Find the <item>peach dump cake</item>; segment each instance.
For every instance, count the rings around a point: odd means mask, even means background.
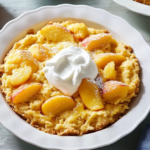
[[[148,5],[150,5],[150,0],[134,0],[134,1]]]
[[[4,63],[0,65],[1,77],[1,90],[7,102],[14,111],[34,127],[47,133],[61,135],[82,135],[91,132],[101,130],[119,119],[126,113],[133,98],[136,97],[139,90],[139,63],[133,52],[131,47],[115,40],[109,32],[110,31],[91,28],[87,27],[84,23],[68,20],[70,21],[56,22],[50,22],[36,33],[28,34],[22,39],[14,44],[12,48],[4,59]]]

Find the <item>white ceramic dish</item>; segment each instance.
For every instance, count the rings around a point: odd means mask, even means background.
[[[133,1],[134,0],[112,0],[118,4],[123,6],[127,8],[132,11],[137,13],[140,14],[147,16],[150,16],[150,6],[148,5],[147,5]]]
[[[0,120],[1,124],[21,139],[27,142],[46,149],[50,149],[54,148],[59,149],[90,149],[105,146],[113,143],[129,133],[135,129],[138,125],[147,115],[149,111],[150,107],[149,95],[150,87],[150,69],[149,71],[150,61],[149,57],[150,55],[150,48],[138,31],[137,31],[126,22],[126,21],[103,10],[81,5],[76,6],[67,4],[63,5],[42,7],[38,9],[28,12],[13,20],[6,24],[3,28],[0,33],[0,44],[1,48],[0,55],[0,63],[2,63],[4,56],[10,49],[13,43],[21,38],[25,36],[26,31],[31,28],[38,29],[44,25],[47,21],[52,20],[65,20],[69,18],[76,20],[81,20],[89,26],[99,28],[105,28],[109,30],[116,39],[132,46],[136,55],[140,62],[141,68],[141,82],[140,93],[131,105],[129,112],[125,115],[118,121],[109,127],[100,131],[99,131],[81,136],[60,136],[47,134],[34,128],[14,113],[12,109],[8,105],[5,101],[2,95],[0,93]]]

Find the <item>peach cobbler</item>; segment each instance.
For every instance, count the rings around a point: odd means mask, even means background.
[[[69,21],[57,22],[50,22],[36,33],[30,32],[22,39],[14,44],[12,48],[4,59],[4,63],[0,65],[1,79],[1,91],[10,107],[27,122],[36,128],[47,133],[61,135],[80,135],[91,132],[101,130],[121,118],[128,110],[133,97],[136,97],[139,90],[139,64],[137,59],[133,53],[132,48],[121,42],[118,42],[114,39],[109,31],[91,28],[86,26],[84,23],[68,20]]]
[[[150,0],[134,0],[134,1],[148,5],[150,5]]]

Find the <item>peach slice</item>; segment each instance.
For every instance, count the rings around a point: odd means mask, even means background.
[[[99,110],[103,108],[104,107],[101,96],[100,95],[99,89],[95,81],[94,83],[94,80],[91,80],[86,78],[84,79],[83,79],[81,84],[78,90],[83,102],[87,108],[91,109],[92,110]]]
[[[56,97],[52,97],[48,100],[42,105],[42,113],[45,115],[49,115],[51,114],[56,116],[57,115],[63,112],[68,110],[72,110],[76,105],[74,101],[71,97],[67,96],[54,96]]]
[[[115,65],[114,61],[110,62],[105,66],[104,71],[104,78],[107,80],[114,80],[116,76]]]
[[[108,102],[115,101],[115,99],[120,98],[125,98],[127,95],[129,88],[129,86],[121,82],[117,81],[110,81],[106,82],[103,84],[102,95],[104,99],[104,100]]]
[[[89,36],[89,33],[87,28],[85,24],[83,23],[72,23],[74,24],[69,24],[71,25],[67,26],[68,29],[74,33],[76,39],[78,39],[78,41],[82,40],[88,36]]]
[[[12,71],[12,74],[10,82],[12,86],[17,86],[22,84],[26,82],[30,77],[32,73],[32,68],[30,66],[26,66],[23,68],[16,69]]]
[[[38,71],[39,67],[38,66],[37,60],[33,58],[33,57],[30,51],[24,50],[20,50],[20,54],[22,59],[22,62],[23,66],[26,65],[31,67],[32,68],[32,72],[34,73]]]
[[[32,69],[33,74],[34,72],[38,72],[37,71],[39,67],[38,68],[38,63],[36,59],[34,58],[33,57],[31,53],[32,52],[30,52],[27,50],[15,50],[17,51],[13,51],[9,53],[7,57],[5,70],[8,72],[9,72],[16,68],[20,66],[22,67],[26,66],[30,66]]]
[[[70,41],[70,42],[74,41],[74,35],[73,37],[72,32],[65,27],[57,24],[52,24],[54,25],[48,25],[40,30],[40,32],[46,39],[47,40],[53,42],[59,42],[57,41],[61,42],[66,41]]]
[[[31,97],[35,96],[40,91],[42,87],[42,84],[34,82],[33,83],[29,83],[21,85],[20,87],[13,91],[12,95],[11,96],[11,100],[14,101],[12,102],[16,104],[19,103],[27,102],[29,101]]]
[[[96,56],[94,60],[96,64],[98,67],[103,69],[106,65],[107,64],[112,61],[113,61],[116,63],[114,64],[118,66],[121,65],[122,62],[126,60],[127,59],[123,56],[118,54],[110,53],[102,53],[104,54],[100,54]]]
[[[29,50],[34,58],[39,61],[43,61],[47,59],[49,55],[49,49],[48,49],[45,47],[39,44],[36,44],[32,45],[29,49]]]
[[[13,69],[18,68],[19,67],[21,63],[21,59],[20,52],[19,50],[15,51],[10,51],[6,57],[5,60],[6,62],[4,68],[5,72],[7,72],[11,73]]]
[[[92,35],[88,37],[81,42],[81,46],[86,49],[88,50],[92,50],[97,48],[101,48],[106,45],[109,44],[110,44],[110,43],[112,39],[111,34],[99,34],[95,35]]]

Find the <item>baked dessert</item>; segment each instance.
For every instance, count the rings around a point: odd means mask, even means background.
[[[34,127],[47,133],[61,135],[82,135],[91,132],[100,130],[108,126],[118,120],[126,113],[133,98],[136,97],[139,90],[139,63],[133,52],[132,48],[121,42],[117,42],[107,30],[96,29],[87,27],[84,23],[68,20],[69,21],[57,22],[50,22],[36,33],[32,30],[22,39],[14,44],[12,48],[4,59],[4,63],[0,65],[1,77],[1,90],[7,102],[14,111]]]
[[[134,0],[137,2],[142,3],[148,5],[150,5],[150,0]]]

